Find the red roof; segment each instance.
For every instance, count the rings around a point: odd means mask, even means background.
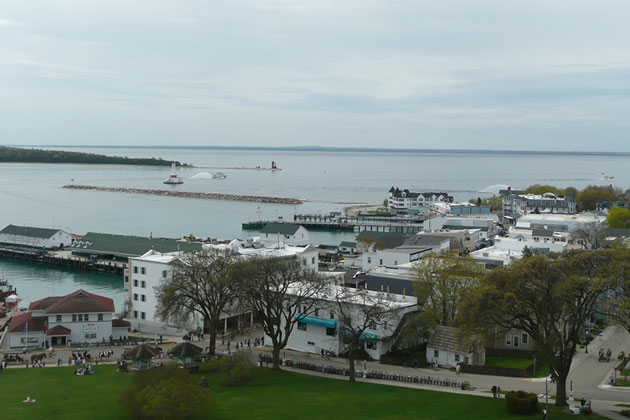
[[[45,314],[72,313],[105,312],[113,312],[115,311],[113,299],[93,294],[80,289],[61,298],[45,310]]]
[[[19,332],[23,332],[27,322],[28,322],[28,332],[43,332],[44,327],[46,322],[46,317],[37,317],[33,318],[31,312],[23,312],[13,316],[10,323],[8,333]]]
[[[31,303],[28,308],[30,310],[45,310],[47,309],[63,297],[59,296],[54,296],[52,297],[47,297],[36,301]]]
[[[132,324],[128,321],[121,319],[113,319],[112,322],[112,326],[113,328],[118,327],[130,327],[131,325]]]
[[[67,328],[60,325],[58,325],[47,331],[46,335],[53,336],[71,335],[71,330]]]

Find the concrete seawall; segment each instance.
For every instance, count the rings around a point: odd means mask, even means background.
[[[197,192],[164,190],[116,187],[108,187],[84,185],[64,185],[63,188],[70,189],[99,191],[150,195],[176,197],[221,200],[244,201],[265,203],[282,204],[291,204],[289,205],[303,204],[303,200],[292,198],[261,196],[230,194]]]

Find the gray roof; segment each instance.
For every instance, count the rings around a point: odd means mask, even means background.
[[[541,237],[553,237],[553,235],[554,231],[551,229],[533,229],[532,234],[532,236]]]
[[[367,237],[373,239],[377,243],[382,243],[386,249],[395,248],[402,245],[405,241],[408,236],[401,233],[385,232],[364,231],[359,234],[357,238]]]
[[[294,235],[301,226],[301,225],[292,224],[284,223],[268,223],[262,228],[261,233],[271,234]]]
[[[401,246],[401,248],[418,248],[439,246],[446,241],[451,242],[452,237],[448,236],[432,235],[424,235],[424,234],[407,238]]]
[[[352,284],[358,286],[364,286],[367,290],[378,291],[389,291],[389,293],[402,295],[404,291],[405,295],[409,296],[414,294],[414,287],[416,280],[412,278],[407,278],[403,277],[395,278],[385,276],[381,276],[367,273],[359,273],[351,280],[346,280],[346,284]]]
[[[340,242],[339,247],[341,247],[356,248],[357,244],[356,242],[346,241]]]
[[[437,325],[434,333],[429,340],[427,347],[440,350],[467,354],[469,351],[469,346],[463,346],[457,336],[458,329],[453,327]]]
[[[21,226],[9,225],[0,232],[2,234],[22,236],[47,239],[50,238],[60,231],[60,229],[55,229]]]
[[[629,237],[630,235],[630,229],[620,228],[607,228],[606,231],[606,236],[623,237]]]

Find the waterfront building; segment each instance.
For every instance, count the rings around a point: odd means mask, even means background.
[[[400,325],[419,310],[416,296],[406,296],[349,288],[337,285],[332,285],[314,298],[315,302],[313,312],[307,315],[297,313],[296,317],[299,321],[289,337],[286,348],[303,352],[320,354],[322,350],[336,354],[340,354],[344,348],[343,340],[346,329],[350,326],[362,325],[365,319],[366,310],[376,302],[390,309],[390,313],[384,316],[388,321],[378,323],[374,322],[362,335],[362,342],[361,347],[373,360],[380,360],[381,356],[391,350],[393,345],[402,329]],[[265,342],[271,342],[270,337],[265,337]],[[340,312],[341,307],[345,316]],[[366,294],[365,298],[359,294]]]
[[[571,214],[527,214],[521,217],[516,223],[516,228],[529,229],[551,229],[557,232],[573,232],[578,229],[582,229],[591,224],[602,225],[606,220],[605,215],[591,213]]]
[[[407,189],[400,190],[398,187],[391,187],[388,196],[388,207],[393,210],[403,210],[415,207],[421,207],[427,204],[438,202],[453,202],[453,197],[444,192],[412,192]]]
[[[536,213],[540,213],[575,214],[577,210],[576,202],[574,197],[566,197],[557,195],[549,192],[541,195],[529,194],[514,194],[512,193],[502,196],[502,213],[504,218],[517,219],[525,214]]]
[[[303,226],[294,224],[282,223],[268,223],[261,230],[259,239],[261,243],[268,247],[278,246],[282,244],[285,244],[289,246],[305,246],[310,244],[308,232]]]
[[[204,320],[197,316],[193,316],[183,325],[175,325],[161,319],[156,312],[158,302],[154,289],[171,276],[175,264],[182,257],[183,252],[162,253],[152,250],[143,255],[129,259],[129,265],[125,275],[125,288],[128,292],[130,307],[128,317],[133,328],[143,332],[161,334],[178,334],[181,328],[188,331],[204,327]],[[319,262],[318,249],[312,246],[302,247],[295,247],[282,244],[276,248],[254,246],[255,242],[236,240],[223,244],[204,244],[205,249],[230,250],[239,254],[244,258],[258,257],[263,258],[281,257],[294,258],[299,258],[304,269],[317,271]],[[252,313],[238,308],[231,308],[230,313],[222,314],[221,319],[225,333],[231,328],[238,329],[242,326],[252,325],[254,318]]]
[[[72,243],[72,234],[59,229],[54,229],[12,225],[10,224],[0,231],[0,243],[4,245],[32,247],[37,248],[61,248],[68,246]]]
[[[8,328],[9,347],[13,348],[34,347],[65,346],[71,343],[94,343],[109,342],[110,338],[116,338],[127,337],[129,325],[123,321],[114,319],[115,307],[112,299],[80,289],[65,296],[51,296],[32,302],[29,306],[28,310],[13,317]]]

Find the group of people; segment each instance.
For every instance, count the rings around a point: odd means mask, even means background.
[[[85,368],[81,367],[74,370],[74,375],[80,375],[78,376],[89,375],[93,375],[94,373],[94,371],[91,364],[88,363]]]
[[[246,347],[251,349],[252,344],[252,340],[249,338],[236,342],[235,349],[237,351]],[[256,347],[264,344],[264,336],[260,338],[255,337],[253,341],[253,346]],[[231,351],[231,342],[228,338],[227,343],[227,348],[229,354]],[[222,337],[221,343],[224,347],[226,344],[225,337]]]
[[[580,401],[581,409],[583,410],[587,409],[591,409],[591,401],[586,401],[584,397],[582,397],[582,398]]]
[[[34,361],[34,362],[29,363],[29,360],[25,360],[25,367],[27,368],[31,367],[32,368],[41,368],[46,366],[46,364],[45,360]]]
[[[499,386],[493,385],[491,389],[491,390],[493,394],[493,398],[501,398],[501,387]]]

